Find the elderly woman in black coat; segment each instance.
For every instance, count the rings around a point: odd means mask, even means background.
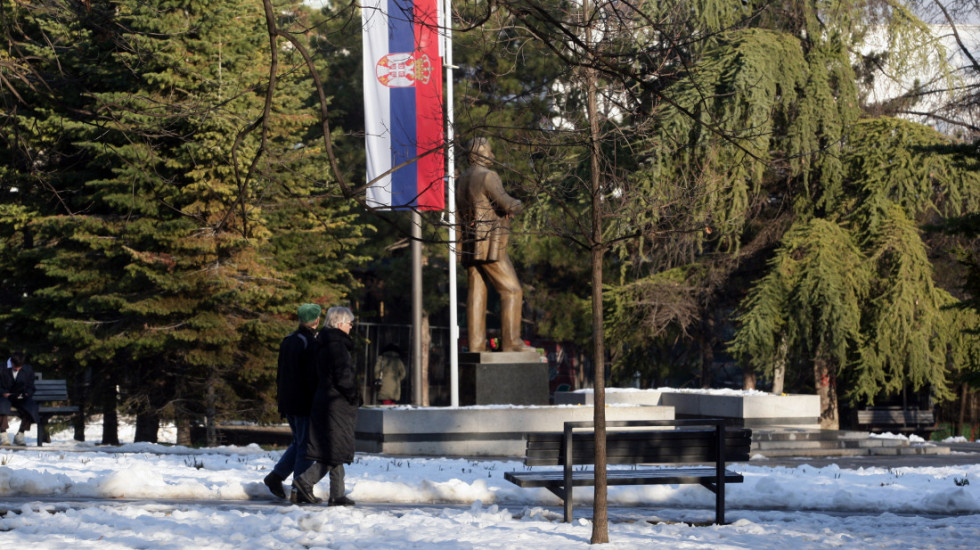
[[[345,307],[332,307],[327,311],[324,327],[318,335],[318,352],[316,364],[318,379],[310,421],[309,441],[306,457],[315,462],[294,483],[296,503],[313,503],[322,502],[314,494],[313,488],[328,472],[330,477],[329,504],[349,506],[355,503],[345,495],[344,478],[344,465],[353,461],[355,447],[354,434],[357,412],[360,400],[355,379],[355,366],[350,353],[353,344],[349,335],[354,318],[352,311]]]

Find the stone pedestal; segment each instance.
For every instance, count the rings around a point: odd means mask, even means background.
[[[606,388],[605,400],[607,405],[628,405],[663,406],[673,407],[676,418],[725,418],[733,425],[752,428],[791,427],[806,429],[819,429],[820,404],[818,395],[774,395],[756,391],[719,390],[685,390],[666,388],[660,389],[640,390],[617,388]],[[591,390],[581,391],[573,392],[556,392],[554,398],[555,405],[572,404],[593,405],[594,395]]]
[[[549,401],[549,372],[547,363],[541,362],[539,353],[532,351],[526,352],[476,352],[460,354],[459,377],[459,390],[460,406],[501,404],[524,405],[547,405]]]

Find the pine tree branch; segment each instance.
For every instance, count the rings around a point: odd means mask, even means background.
[[[262,0],[270,33],[273,36],[279,36],[289,41],[302,56],[316,87],[318,101],[320,108],[321,125],[324,143],[324,147],[330,161],[331,171],[345,198],[351,198],[353,193],[342,172],[339,168],[338,162],[333,148],[328,115],[329,111],[327,98],[322,81],[308,49],[291,34],[278,28],[275,22],[274,10],[270,0]]]

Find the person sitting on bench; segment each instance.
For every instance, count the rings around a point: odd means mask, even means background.
[[[15,352],[11,355],[5,367],[0,364],[0,444],[9,445],[10,441],[7,432],[9,428],[8,416],[12,414],[11,407],[16,408],[21,421],[20,427],[14,439],[14,445],[26,445],[24,433],[31,428],[32,423],[39,422],[39,409],[33,398],[35,387],[34,381],[35,375],[30,365],[25,364],[23,354]]]

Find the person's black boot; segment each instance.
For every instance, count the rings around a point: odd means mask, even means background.
[[[273,471],[262,480],[269,489],[272,494],[280,498],[287,498],[282,483],[284,479]]]
[[[335,498],[330,498],[328,502],[328,506],[354,506],[356,502],[346,496],[342,496]]]
[[[302,483],[294,480],[292,492],[290,496],[290,501],[296,504],[317,504],[322,502],[322,500],[314,495],[312,487],[307,487]]]

